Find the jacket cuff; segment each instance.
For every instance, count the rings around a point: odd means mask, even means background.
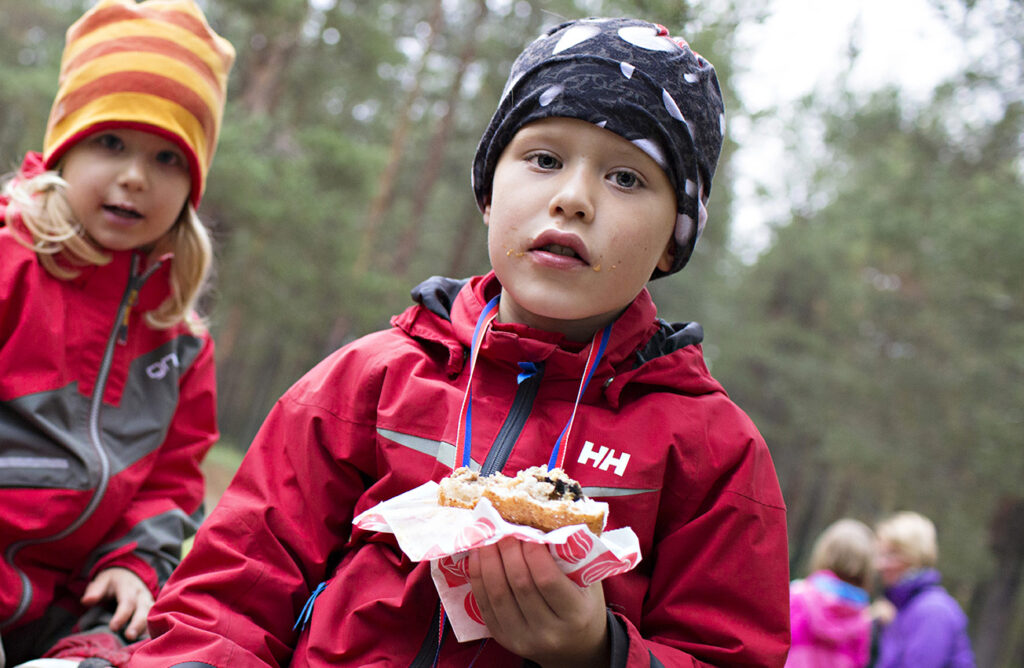
[[[630,642],[628,633],[624,621],[608,609],[606,610],[610,645],[609,650],[611,660],[610,665],[611,668],[626,668],[628,663],[629,646]]]
[[[132,552],[113,552],[105,556],[96,563],[89,574],[90,582],[102,571],[115,567],[123,568],[130,571],[140,579],[155,597],[159,590],[156,574],[152,566],[146,561]]]

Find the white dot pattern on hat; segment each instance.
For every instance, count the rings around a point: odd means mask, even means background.
[[[674,99],[668,91],[662,88],[662,99],[665,107],[670,116],[680,121],[686,122],[683,115]]]
[[[658,35],[656,30],[652,27],[646,26],[627,26],[619,29],[618,34],[625,41],[637,47],[653,51],[673,52],[678,50],[679,46],[666,37]]]
[[[690,231],[695,229],[692,218],[688,215],[684,213],[679,213],[676,219],[676,223],[674,229],[674,238],[677,244],[681,246],[687,241]],[[698,237],[700,233],[698,229],[696,233]]]
[[[633,74],[635,70],[635,66],[627,62],[622,61],[624,62],[620,62],[620,70],[626,79],[631,79]]]
[[[547,106],[559,96],[563,92],[564,87],[560,85],[555,85],[546,89],[540,96],[538,102],[543,107]]]
[[[650,139],[644,138],[640,139],[632,140],[632,143],[642,150],[656,162],[663,170],[667,170],[667,163],[662,149],[658,143]]]
[[[601,28],[596,25],[583,24],[574,26],[565,31],[554,48],[551,54],[557,54],[561,52],[596,36],[601,32]]]
[[[708,215],[706,205],[703,198],[700,198],[698,205],[698,216],[697,235],[698,239],[703,232],[707,222]]]
[[[524,73],[520,72],[511,78],[507,81],[502,93],[501,98],[502,102],[508,95],[515,85],[522,77]]]

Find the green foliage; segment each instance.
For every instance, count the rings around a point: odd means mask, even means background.
[[[986,124],[973,123],[969,134],[960,133],[962,118],[972,112],[962,104],[983,81],[967,76],[938,91],[931,103],[919,109],[901,101],[899,91],[883,90],[863,101],[851,96],[815,107],[825,120],[827,157],[820,162],[809,192],[826,194],[819,209],[804,205],[788,224],[778,228],[774,245],[744,277],[737,296],[750,331],[731,331],[725,346],[733,351],[715,368],[772,443],[790,510],[795,564],[800,563],[815,535],[831,519],[846,514],[872,519],[900,508],[919,509],[939,524],[943,569],[955,589],[963,594],[991,567],[989,523],[1003,499],[1019,497],[1024,461],[1018,442],[1024,403],[1022,332],[1024,276],[1019,267],[1024,238],[1019,225],[1024,196],[1018,152],[999,148],[1008,136],[1018,143],[1024,129],[1016,103],[1007,104]]]

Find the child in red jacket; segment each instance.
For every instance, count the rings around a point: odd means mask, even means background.
[[[109,628],[132,640],[142,635],[153,598],[179,560],[182,540],[195,530],[204,490],[199,462],[217,437],[212,340],[193,310],[211,262],[210,240],[196,213],[216,143],[233,47],[211,30],[199,8],[190,0],[151,1],[103,0],[68,29],[59,85],[40,154],[30,152],[19,172],[5,183],[0,200],[0,488],[0,630],[9,665],[41,655],[59,639],[109,618]]]
[[[522,666],[524,658],[545,666],[782,666],[788,645],[788,578],[785,511],[769,453],[756,429],[709,374],[700,351],[701,327],[660,322],[645,283],[683,268],[705,223],[705,205],[722,141],[722,100],[713,67],[657,24],[628,19],[588,19],[559,25],[529,46],[516,62],[504,96],[481,141],[473,169],[475,193],[488,229],[492,273],[462,281],[434,278],[415,289],[416,305],[392,320],[393,328],[369,335],[335,352],[291,388],[274,407],[253,443],[238,473],[150,614],[151,639],[133,656],[132,667],[335,666]],[[352,526],[353,516],[465,464],[484,473],[516,470],[558,461],[589,495],[609,503],[608,530],[629,526],[638,538],[643,559],[637,568],[583,588],[561,573],[546,546],[508,540],[480,549],[469,558],[468,577],[492,638],[460,644],[450,630],[426,562],[410,561],[391,534]]]

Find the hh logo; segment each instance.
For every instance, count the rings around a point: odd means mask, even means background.
[[[180,363],[177,354],[173,352],[166,355],[158,361],[146,367],[146,373],[152,379],[158,380],[164,378],[170,370],[171,367],[180,367]]]
[[[585,464],[589,463],[594,467],[606,471],[613,466],[615,474],[621,477],[624,475],[630,457],[629,453],[618,454],[614,451],[605,446],[598,446],[595,448],[594,442],[586,441],[577,463]]]

